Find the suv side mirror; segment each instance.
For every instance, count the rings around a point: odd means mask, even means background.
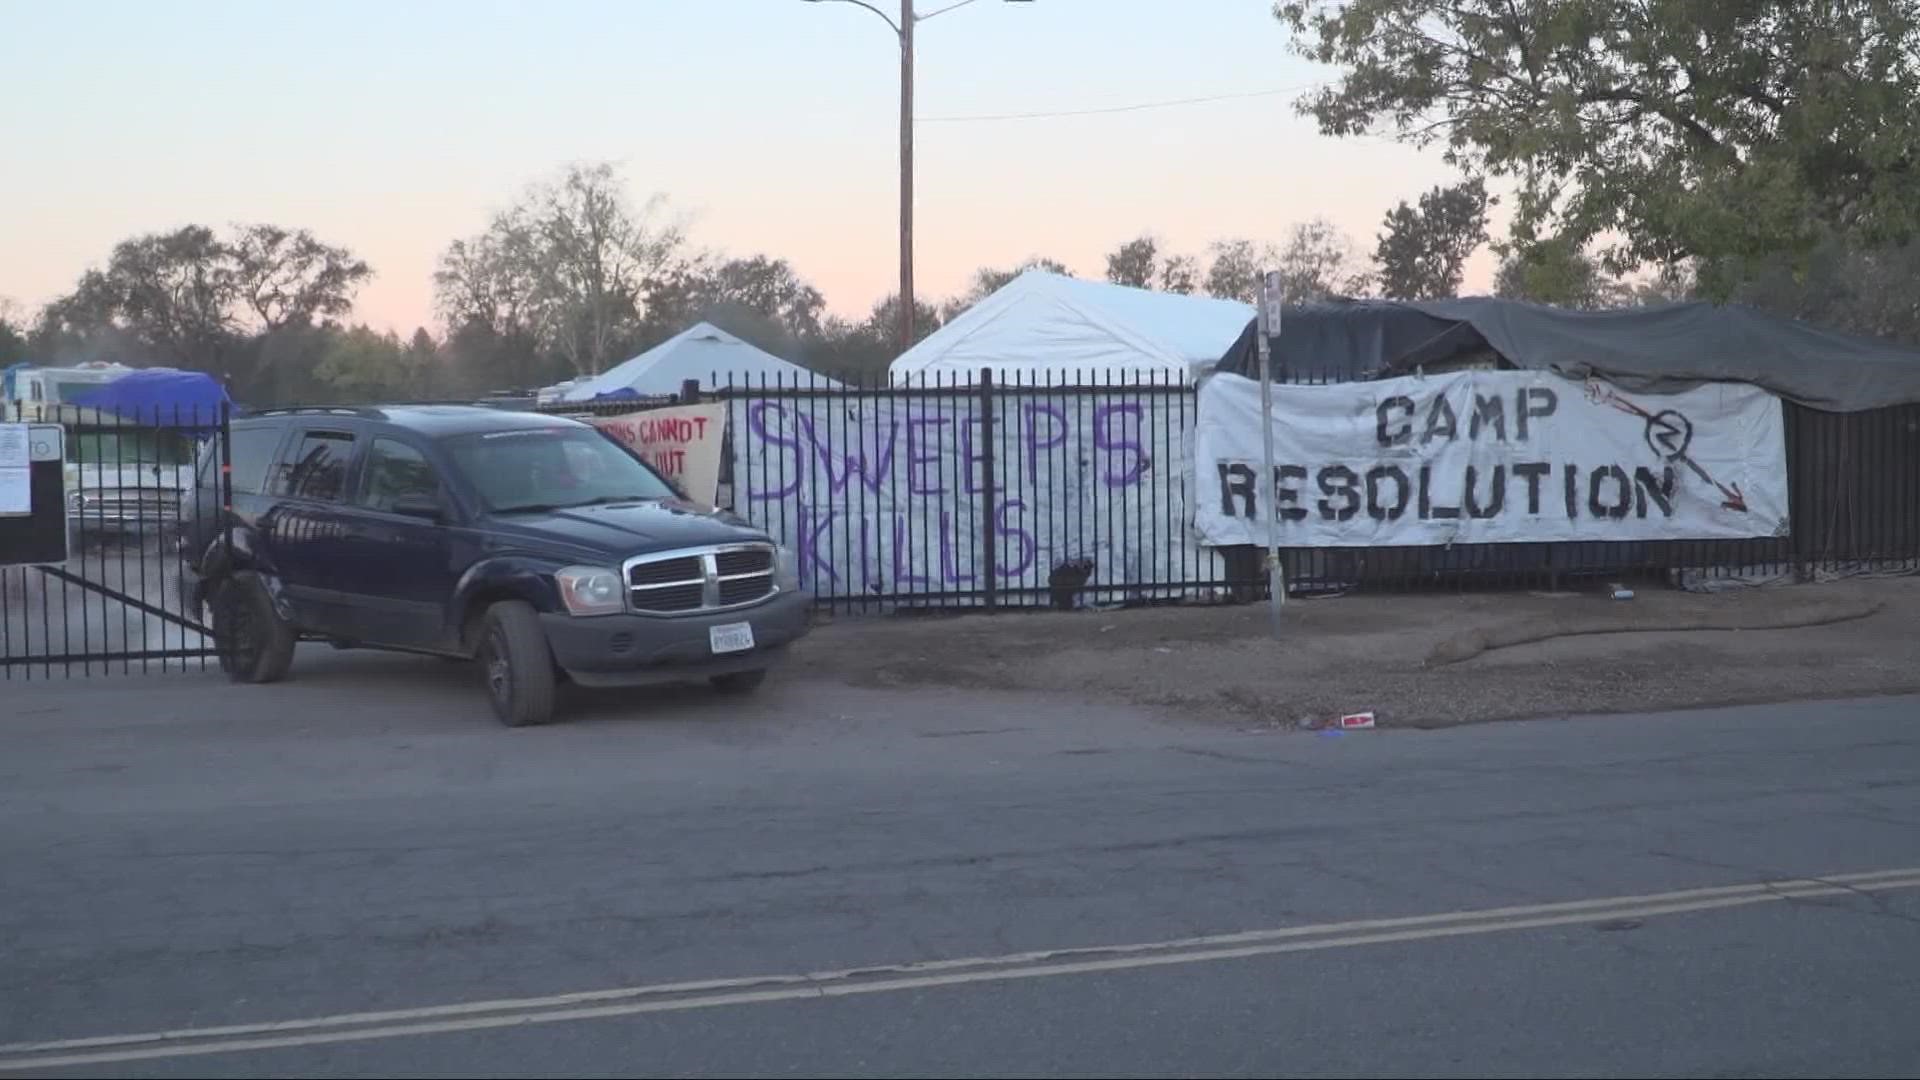
[[[408,494],[396,497],[390,506],[390,512],[400,515],[432,521],[438,521],[442,516],[442,506],[439,498],[433,495],[419,494]]]

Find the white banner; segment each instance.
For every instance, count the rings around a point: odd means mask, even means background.
[[[587,418],[597,427],[632,448],[665,477],[679,485],[689,499],[711,507],[717,503],[726,407],[721,402],[660,408],[612,416]]]
[[[1469,371],[1320,386],[1274,386],[1275,477],[1269,486],[1258,483],[1263,457],[1258,382],[1232,375],[1215,375],[1201,386],[1196,447],[1196,532],[1212,545],[1265,545],[1268,497],[1277,499],[1279,543],[1287,547],[1434,545],[1478,543],[1768,537],[1788,534],[1788,486],[1780,400],[1748,384],[1711,384],[1675,394],[1632,394],[1600,381],[1582,383],[1541,372]]]
[[[1156,595],[1148,586],[1223,580],[1220,558],[1193,538],[1188,490],[1193,401],[1182,393],[1135,392],[1117,388],[1095,392],[995,392],[990,437],[976,395],[905,392],[870,395],[797,396],[738,399],[731,416],[733,509],[795,550],[805,584],[819,595],[839,597],[941,595],[945,604],[979,597],[989,564],[1001,604],[1048,604],[1058,588],[1069,598],[1084,585],[1101,602]]]

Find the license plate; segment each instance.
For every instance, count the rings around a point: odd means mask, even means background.
[[[754,648],[755,643],[751,624],[743,622],[710,627],[709,634],[711,651],[715,654],[722,654],[748,651]]]

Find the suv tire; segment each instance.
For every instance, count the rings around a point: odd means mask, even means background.
[[[736,672],[713,676],[709,681],[716,691],[730,695],[747,695],[758,689],[767,677],[767,669],[755,670]]]
[[[519,727],[548,723],[553,715],[557,683],[551,653],[536,610],[524,601],[502,601],[489,607],[482,621],[476,654],[493,711],[506,726]]]
[[[264,584],[253,571],[238,571],[222,582],[212,603],[212,628],[222,670],[236,683],[273,683],[286,677],[298,637],[293,627],[280,617]]]

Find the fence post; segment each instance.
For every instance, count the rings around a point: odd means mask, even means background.
[[[991,368],[982,367],[978,381],[982,476],[983,483],[979,517],[982,542],[982,564],[978,569],[983,583],[985,608],[990,612],[995,610],[998,604],[996,571],[997,559],[994,505],[997,485],[994,384]]]

